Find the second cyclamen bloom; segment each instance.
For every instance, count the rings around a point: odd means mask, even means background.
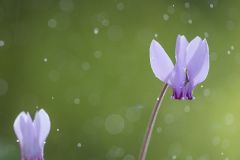
[[[199,37],[194,38],[190,43],[184,36],[177,36],[176,49],[176,62],[175,67],[171,60],[161,45],[157,41],[153,40],[150,47],[150,60],[152,69],[156,77],[162,81],[166,83],[172,88],[173,92],[172,98],[176,99],[186,99],[190,100],[193,99],[192,91],[197,85],[205,80],[208,74],[209,68],[209,50],[208,45],[206,39],[203,40]]]
[[[21,112],[16,119],[14,123],[14,130],[17,137],[19,141],[21,150],[21,160],[43,160],[44,158],[43,154],[45,141],[49,133],[50,129],[50,120],[48,115],[42,108],[41,110],[36,112],[34,120],[32,120],[31,115],[30,117],[29,113]]]

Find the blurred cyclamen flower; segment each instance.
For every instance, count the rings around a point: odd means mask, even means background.
[[[16,119],[14,123],[14,130],[17,137],[19,141],[21,150],[21,160],[44,160],[44,158],[43,154],[45,141],[49,133],[50,129],[50,120],[48,115],[42,108],[41,110],[36,112],[34,120],[33,121],[29,113],[21,112]]]
[[[162,81],[166,83],[172,88],[173,92],[172,98],[176,99],[186,99],[190,100],[193,99],[192,92],[197,85],[205,80],[208,74],[209,68],[209,50],[208,45],[206,39],[202,40],[200,37],[196,37],[189,43],[184,36],[179,35],[177,38],[176,47],[176,62],[175,67],[171,60],[161,45],[156,41],[152,40],[150,48],[150,61],[152,69],[156,77]]]

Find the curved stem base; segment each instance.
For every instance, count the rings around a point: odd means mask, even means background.
[[[150,119],[148,123],[147,129],[145,135],[143,144],[141,150],[139,158],[139,160],[145,160],[148,149],[148,148],[152,134],[153,129],[155,124],[158,113],[162,102],[165,94],[167,90],[168,86],[169,85],[165,84],[158,98],[157,99],[156,103],[153,109]]]

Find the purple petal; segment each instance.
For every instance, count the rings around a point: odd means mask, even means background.
[[[14,122],[14,125],[13,125],[15,133],[19,141],[22,142],[23,137],[22,132],[20,126],[20,122],[23,116],[23,118],[26,118],[26,113],[25,112],[21,112],[17,117]]]
[[[43,145],[50,131],[50,120],[48,114],[42,109],[36,113],[34,122],[36,129],[37,134],[38,132],[39,142],[42,146]]]
[[[185,37],[185,36],[178,35],[176,43],[176,63],[182,66],[186,66],[186,51],[188,44],[188,42],[186,38]]]
[[[198,37],[196,37],[191,41],[187,47],[186,62],[187,65],[195,54],[198,49],[200,44],[201,44],[202,40],[201,38],[197,36]]]
[[[182,87],[184,84],[186,76],[185,73],[185,68],[178,64],[176,64],[172,72],[169,77],[168,83],[171,87],[175,88],[178,87]]]
[[[173,70],[174,66],[171,60],[162,47],[157,41],[153,40],[152,40],[150,48],[150,59],[151,67],[154,73],[157,78],[164,82],[167,82],[168,77]]]
[[[34,146],[35,134],[35,130],[33,124],[32,119],[29,113],[28,113],[26,114],[24,115],[26,116],[21,116],[20,119],[20,127],[22,135],[22,142],[19,142],[22,144],[23,148],[26,151],[24,152],[29,151],[29,152],[31,151],[33,146]]]
[[[184,85],[186,78],[186,52],[188,44],[188,43],[187,39],[183,36],[178,35],[176,45],[176,64],[173,71],[170,76],[168,84],[172,87],[175,88],[182,88]]]
[[[190,80],[193,82],[193,86],[195,86],[200,83],[204,81],[206,78],[208,74],[209,68],[209,50],[208,45],[206,40],[204,40],[198,45],[197,49],[193,48],[196,46],[196,45],[189,46],[188,51],[191,52],[195,51],[193,54],[193,55],[189,61],[188,66],[188,72]],[[194,47],[192,48],[190,47]]]

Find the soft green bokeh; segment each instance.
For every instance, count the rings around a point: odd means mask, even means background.
[[[150,145],[147,160],[238,160],[240,156],[240,92],[240,56],[239,52],[240,30],[240,2],[236,0],[229,1],[217,0],[154,0],[150,1],[128,0],[0,0],[0,125],[0,160],[15,160],[19,159],[20,152],[12,126],[17,115],[22,111],[28,111],[33,115],[37,108],[43,108],[49,113],[52,124],[51,131],[45,147],[45,160],[137,160],[147,123],[153,106],[163,84],[153,74],[149,64],[149,45],[153,38],[160,42],[173,60],[174,57],[176,34],[184,34],[189,40],[196,36],[207,37],[210,49],[211,66],[208,79],[194,90],[195,101],[174,101],[170,98],[172,90],[168,91],[159,114]]]

